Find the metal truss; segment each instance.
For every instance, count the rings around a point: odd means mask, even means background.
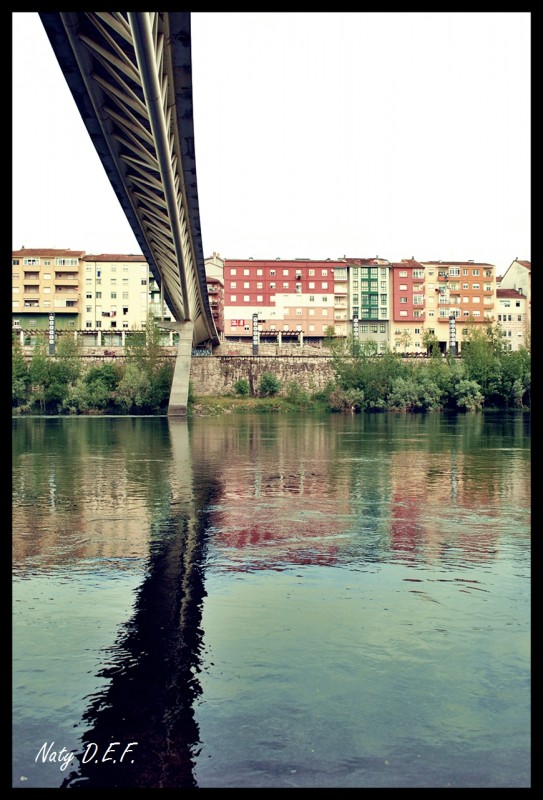
[[[176,321],[192,321],[194,325],[194,344],[208,340],[218,342],[218,336],[208,301],[201,235],[195,161],[192,92],[190,12],[38,12],[50,42],[93,143],[150,268]]]

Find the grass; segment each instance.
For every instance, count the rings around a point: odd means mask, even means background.
[[[229,396],[211,397],[203,396],[192,398],[187,411],[188,415],[197,416],[206,416],[226,414],[269,413],[290,413],[304,411],[328,411],[326,405],[323,401],[312,399],[305,403],[294,403],[287,398],[279,396],[269,397],[237,397]]]

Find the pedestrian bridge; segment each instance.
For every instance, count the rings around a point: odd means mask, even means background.
[[[208,300],[199,211],[194,140],[190,12],[61,12],[38,12],[43,25],[82,118],[114,190],[175,322],[162,325],[179,330],[180,341],[168,413],[186,415],[191,350],[194,345],[205,343],[217,344],[219,339]]]

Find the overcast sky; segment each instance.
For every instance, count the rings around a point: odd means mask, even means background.
[[[204,256],[217,252],[226,258],[336,258],[342,256],[429,260],[474,260],[494,264],[501,275],[515,258],[531,260],[531,16],[530,12],[192,12],[193,95],[197,175]],[[93,253],[140,253],[140,249],[102,167],[35,11],[13,13],[13,247],[66,248]]]

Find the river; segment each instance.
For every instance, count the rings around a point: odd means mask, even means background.
[[[257,414],[175,419],[148,417],[14,418],[12,425],[12,786],[18,788],[460,788],[529,788],[531,759],[531,463],[530,414],[479,412],[465,415],[387,413],[370,415]]]

